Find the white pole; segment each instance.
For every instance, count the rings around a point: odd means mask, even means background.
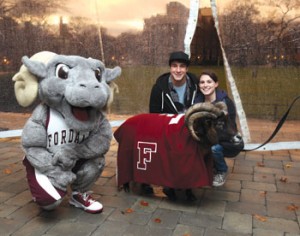
[[[198,19],[199,5],[199,0],[190,0],[190,9],[188,23],[186,28],[186,32],[184,42],[184,47],[185,53],[189,55],[189,57],[191,56],[190,47],[192,41],[196,28]]]
[[[95,0],[96,16],[97,17],[98,31],[99,42],[101,54],[101,59],[104,64],[105,64],[105,60],[103,46],[102,37],[101,30],[101,26],[100,22],[99,17],[98,7],[97,0]]]
[[[211,0],[211,4],[212,14],[214,19],[215,25],[219,39],[222,52],[223,56],[225,70],[226,72],[226,76],[230,86],[229,86],[235,103],[239,120],[241,131],[242,132],[245,143],[249,143],[251,140],[250,134],[247,122],[246,115],[244,111],[239,93],[233,76],[231,70],[230,66],[227,59],[225,51],[222,44],[222,40],[220,36],[219,24],[218,19],[217,11],[216,0]]]
[[[219,24],[218,20],[217,11],[216,0],[211,0],[211,6],[213,18],[214,18],[215,26],[219,39],[223,57],[226,76],[230,86],[229,86],[237,109],[237,113],[240,125],[244,140],[248,144],[251,140],[250,134],[247,122],[246,116],[244,111],[239,93],[228,62],[225,51],[223,47],[222,42],[220,35]],[[198,18],[199,7],[200,3],[199,0],[190,0],[190,9],[188,23],[186,28],[186,32],[185,36],[184,43],[185,52],[191,57],[190,46],[196,29]]]

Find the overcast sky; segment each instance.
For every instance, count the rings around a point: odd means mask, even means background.
[[[179,2],[188,8],[190,7],[190,2],[196,0],[67,0],[67,6],[71,11],[71,16],[80,16],[92,19],[95,23],[98,22],[104,27],[108,29],[109,34],[116,36],[123,32],[134,31],[143,29],[143,19],[160,14],[166,14],[166,5],[173,1]],[[261,12],[261,16],[268,17],[269,13],[273,11],[274,7],[270,10],[269,5],[270,2],[274,3],[274,0],[258,0],[260,3],[260,7],[258,8]],[[217,0],[218,7],[224,9],[225,5],[230,6],[238,2],[235,0]],[[201,9],[203,7],[210,7],[210,0],[199,0]],[[277,8],[277,12],[274,12],[272,18],[276,16],[282,16],[282,12],[280,12],[280,8]],[[58,23],[58,20],[53,20],[53,23]],[[293,15],[292,11],[289,15]],[[53,18],[59,19],[59,17],[55,17]],[[241,0],[244,1],[251,1],[249,0]],[[279,3],[279,0],[275,1]],[[297,12],[299,12],[298,8]]]
[[[91,18],[97,21],[97,14],[100,23],[103,27],[107,28],[109,33],[113,35],[117,35],[124,31],[133,30],[142,30],[143,26],[143,19],[159,14],[166,14],[166,5],[173,0],[69,0],[69,6],[72,11],[72,15],[78,15]],[[175,2],[179,2],[189,8],[190,0],[179,0]],[[209,0],[200,0],[201,6],[210,6]]]

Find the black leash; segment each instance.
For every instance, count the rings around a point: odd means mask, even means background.
[[[269,138],[262,144],[255,148],[251,149],[243,149],[243,151],[252,151],[258,149],[263,146],[270,142],[275,136],[278,132],[284,123],[290,111],[294,104],[300,97],[300,96],[299,96],[295,98],[284,115],[282,117],[279,122],[277,126]]]

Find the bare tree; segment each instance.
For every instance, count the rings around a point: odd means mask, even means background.
[[[20,60],[19,58],[23,55],[31,55],[37,51],[42,50],[50,50],[54,48],[58,41],[53,39],[45,20],[49,15],[58,11],[58,9],[64,9],[63,3],[58,0],[0,0],[0,59],[1,65],[3,60],[10,62],[11,68],[17,67]]]
[[[15,2],[14,1],[13,11],[11,11],[11,15],[14,17],[19,19],[24,22],[28,21],[38,23],[36,22],[43,23],[44,23],[45,18],[50,15],[57,12],[58,9],[67,11],[67,9],[61,0],[14,0]]]
[[[253,58],[257,58],[258,54],[254,50],[258,44],[259,32],[261,32],[257,29],[257,25],[254,19],[258,16],[259,12],[257,7],[255,3],[249,2],[245,2],[241,2],[231,9],[226,11],[220,18],[222,39],[224,47],[227,52],[229,60],[231,64],[236,64],[245,66],[250,64],[254,64]]]
[[[267,21],[267,29],[269,42],[272,48],[272,57],[274,65],[276,66],[282,63],[285,59],[288,49],[291,45],[287,44],[287,39],[291,37],[291,34],[295,33],[299,31],[300,15],[299,9],[300,5],[300,0],[274,0],[269,2],[269,6],[273,9],[270,13],[269,19],[271,19]]]
[[[12,1],[8,0],[0,0],[0,18],[2,18],[8,14],[12,9],[14,5]]]
[[[235,7],[225,10],[221,16],[222,41],[227,53],[230,63],[240,65],[260,65],[272,62],[275,66],[281,63],[286,63],[286,58],[293,58],[292,54],[294,53],[292,48],[297,48],[296,35],[299,30],[299,22],[300,16],[299,12],[300,0],[274,0],[267,2],[252,0],[237,3]]]

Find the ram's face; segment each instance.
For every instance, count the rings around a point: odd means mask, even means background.
[[[47,77],[41,81],[39,87],[39,96],[42,101],[51,107],[56,109],[65,117],[66,121],[71,127],[82,130],[88,130],[93,128],[92,126],[96,123],[99,118],[100,113],[107,103],[110,93],[109,87],[106,82],[102,77],[105,69],[103,64],[100,61],[92,59],[88,59],[76,56],[59,56],[58,58],[54,58],[47,66]]]
[[[196,104],[188,109],[185,117],[187,126],[193,138],[197,141],[203,144],[210,146],[218,143],[224,140],[232,140],[238,134],[235,128],[234,124],[231,123],[228,117],[226,103],[220,102],[214,105],[210,103],[200,103]]]
[[[234,138],[237,134],[237,132],[234,126],[230,120],[228,116],[223,113],[222,114],[214,119],[208,119],[204,121],[198,120],[198,122],[199,123],[203,125],[205,131],[207,139],[208,140],[210,145],[213,145],[225,140],[230,140]],[[198,123],[198,127],[199,127],[199,125]]]

